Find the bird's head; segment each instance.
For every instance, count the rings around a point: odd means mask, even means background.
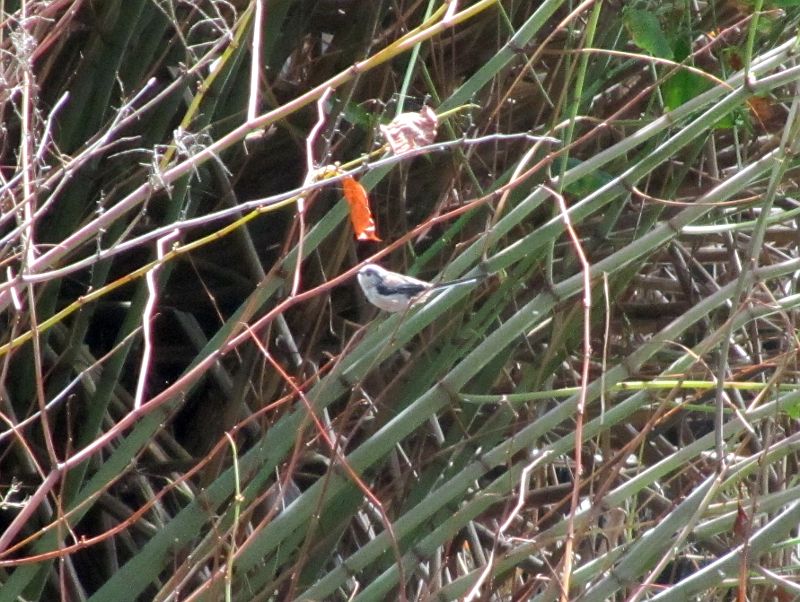
[[[357,276],[360,284],[364,287],[374,287],[383,282],[386,277],[386,270],[377,264],[365,264],[358,272]]]

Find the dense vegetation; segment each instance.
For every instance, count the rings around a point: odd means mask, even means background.
[[[800,80],[797,1],[542,1],[168,0],[0,1],[0,322],[0,600],[789,600],[800,595],[800,525],[798,339]],[[353,276],[365,260],[430,281],[479,276],[479,284],[452,288],[395,315],[378,311],[366,301]],[[354,232],[342,186],[353,176],[365,187],[380,241]],[[389,149],[386,132],[430,113],[439,115],[436,141]]]

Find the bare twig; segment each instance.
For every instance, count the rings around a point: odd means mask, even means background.
[[[318,177],[318,169],[314,159],[314,145],[318,135],[325,123],[325,104],[334,90],[328,87],[317,102],[318,119],[308,136],[306,140],[306,151],[307,171],[304,183],[304,188],[312,184]],[[299,223],[299,228],[296,259],[293,281],[290,295],[295,296],[299,290],[301,269],[304,256],[305,223],[306,207],[306,195],[300,195],[297,199],[297,212]]]
[[[250,87],[248,102],[247,120],[252,121],[257,117],[257,113],[259,106],[259,89],[261,70],[261,44],[264,10],[264,0],[254,0],[255,8],[251,54]]]
[[[148,271],[146,277],[148,296],[143,313],[142,322],[144,345],[138,380],[134,400],[134,408],[138,408],[142,405],[152,356],[152,326],[153,312],[158,294],[156,276],[162,263],[156,263],[152,269]],[[178,237],[180,233],[178,229],[174,230],[157,241],[157,260],[162,260],[166,251],[165,247],[170,242]]]
[[[589,371],[591,359],[591,291],[590,266],[570,219],[567,206],[563,196],[547,186],[543,186],[557,201],[568,234],[572,241],[574,250],[579,259],[582,268],[584,293],[583,300],[584,311],[583,338],[583,354],[580,391],[576,408],[575,425],[575,461],[570,512],[567,528],[561,584],[561,601],[565,602],[569,601],[569,588],[572,571],[573,553],[575,534],[575,517],[579,509],[580,497],[580,484],[583,471],[582,456],[584,414],[589,382]]]

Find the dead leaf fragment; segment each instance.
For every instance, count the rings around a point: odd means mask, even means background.
[[[409,112],[398,115],[386,126],[380,126],[380,130],[393,152],[397,154],[417,148],[431,143],[435,140],[438,126],[438,118],[432,108],[426,106],[419,112]]]
[[[357,240],[365,240],[378,241],[382,240],[377,236],[376,228],[369,205],[369,201],[367,193],[363,186],[352,177],[347,176],[342,181],[344,196],[349,205],[351,222]]]

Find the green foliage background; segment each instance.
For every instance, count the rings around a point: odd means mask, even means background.
[[[0,288],[0,600],[586,600],[791,599],[799,594],[797,349],[798,195],[798,12],[793,3],[540,1],[414,2],[299,1],[57,0],[0,3],[0,248],[4,276]],[[365,301],[352,276],[354,266],[380,252],[381,265],[431,280],[485,274],[480,286],[453,288],[403,314],[381,315]],[[436,145],[403,156],[387,151],[378,126],[425,104],[442,116]],[[359,177],[369,193],[382,243],[354,240],[338,179],[320,169],[334,164]]]

